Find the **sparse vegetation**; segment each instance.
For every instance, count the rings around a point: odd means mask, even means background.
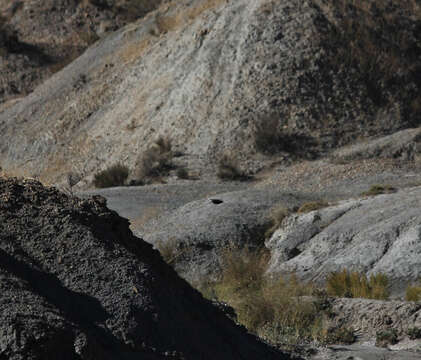
[[[263,117],[258,121],[255,122],[255,129],[254,131],[255,143],[257,150],[263,153],[270,154],[274,154],[279,152],[283,150],[283,140],[281,135],[280,124],[280,117],[276,115],[272,114],[272,115]]]
[[[167,137],[161,136],[152,144],[152,146],[141,155],[138,161],[136,176],[139,179],[143,181],[146,179],[157,178],[168,175],[169,170],[171,170],[174,166],[172,162],[173,156],[171,139]]]
[[[396,192],[396,189],[390,185],[386,185],[376,184],[377,185],[372,185],[368,191],[362,193],[361,195],[364,196],[375,196],[380,194],[391,193]]]
[[[104,9],[108,9],[117,14],[122,14],[130,20],[134,20],[139,17],[144,16],[144,15],[158,7],[162,0],[156,0],[152,1],[148,0],[126,0],[120,1],[110,0],[87,0],[92,4],[100,8]]]
[[[367,279],[366,275],[358,272],[348,272],[345,268],[342,272],[332,272],[327,279],[327,293],[331,296],[339,297],[356,298],[381,299],[384,300],[388,299],[389,295],[388,284],[388,280],[386,275],[382,274],[371,275],[369,279]]]
[[[180,167],[179,169],[178,167],[176,174],[179,179],[189,179],[189,174],[185,167]]]
[[[405,299],[408,301],[421,301],[421,284],[420,286],[414,285],[409,285],[406,289],[406,294]]]
[[[118,163],[114,165],[96,174],[95,174],[93,182],[95,187],[100,188],[112,187],[116,186],[120,186],[124,185],[127,178],[129,174],[129,168],[122,164]]]
[[[312,337],[311,329],[315,326],[317,314],[316,305],[310,300],[304,300],[303,295],[311,295],[313,286],[299,282],[295,276],[273,280],[267,279],[265,275],[269,254],[266,250],[254,251],[245,249],[227,252],[224,257],[223,273],[221,281],[214,285],[214,291],[218,299],[228,303],[236,310],[239,322],[246,326],[252,332],[276,342],[280,337],[289,339],[301,337]]]
[[[324,291],[318,291],[312,283],[301,282],[294,274],[276,279],[265,276],[270,253],[266,249],[253,251],[249,249],[237,250],[228,250],[223,258],[223,273],[220,281],[206,286],[202,293],[227,303],[235,309],[239,323],[244,325],[252,332],[272,343],[284,343],[295,344],[299,341],[315,340],[322,343],[333,342],[351,343],[355,338],[351,330],[341,328],[333,329],[329,328],[330,306],[323,296]]]
[[[273,114],[264,116],[260,119],[254,122],[254,141],[257,150],[263,154],[272,155],[282,152],[286,152],[297,157],[312,159],[316,157],[316,153],[312,149],[316,142],[311,138],[302,134],[294,133],[288,133],[283,127],[282,114]]]
[[[272,236],[275,231],[280,227],[282,222],[290,213],[290,211],[286,208],[282,206],[277,206],[272,209],[270,215],[271,222],[270,226],[266,232],[265,233],[265,238],[268,239]]]
[[[421,328],[415,327],[407,329],[407,333],[408,337],[412,340],[421,339]]]
[[[387,329],[389,330],[385,330],[377,332],[376,337],[376,343],[375,345],[379,347],[387,347],[388,345],[392,345],[397,343],[398,342],[398,338],[397,331],[394,329]]]
[[[240,169],[238,162],[234,157],[227,154],[224,154],[220,159],[218,164],[218,168],[217,175],[220,179],[225,180],[244,180],[248,178],[246,174]]]
[[[413,73],[417,71],[414,62],[413,50],[417,48],[416,39],[411,31],[407,31],[407,27],[402,25],[408,16],[420,21],[421,17],[420,5],[414,0],[404,0],[399,2],[399,6],[392,6],[393,2],[381,0],[367,1],[360,1],[338,0],[329,2],[328,6],[331,14],[340,14],[340,17],[336,16],[335,34],[332,38],[332,45],[337,52],[336,56],[331,57],[334,66],[342,67],[343,66],[356,68],[360,77],[366,81],[367,94],[375,104],[382,104],[385,100],[384,88],[395,81],[399,84],[402,80],[399,75],[403,69]]]
[[[314,202],[309,202],[302,204],[296,212],[300,214],[305,213],[321,209],[328,206],[329,205],[327,202],[323,201],[316,201]]]
[[[350,344],[354,343],[357,339],[355,334],[353,330],[349,328],[339,327],[341,328],[334,328],[329,331],[328,330],[327,339],[327,343],[338,344]]]

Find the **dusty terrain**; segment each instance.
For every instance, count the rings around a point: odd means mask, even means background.
[[[286,359],[295,357],[308,359],[419,360],[421,340],[407,337],[410,328],[421,328],[419,303],[403,301],[406,286],[417,281],[421,274],[421,80],[421,4],[414,0],[391,1],[303,0],[176,0],[172,1],[114,0],[0,1],[0,176],[0,231],[0,303],[1,307],[0,358],[13,359],[165,359]],[[355,334],[357,344],[322,346],[321,342],[299,344],[290,355],[269,347],[234,323],[235,311],[221,301],[212,304],[190,286],[220,279],[227,250],[241,252],[243,248],[265,250],[268,256],[266,278],[293,273],[300,279],[322,284],[331,272],[345,268],[371,274],[379,272],[388,275],[392,301],[328,298],[333,321]],[[131,184],[139,184],[139,163],[160,137],[171,144],[171,165],[166,173],[148,181],[146,185],[93,189],[93,178],[99,172],[118,162],[129,167]],[[223,154],[232,159],[244,181],[221,180],[218,175]],[[375,344],[378,331],[396,331],[397,343],[381,348]],[[44,184],[57,186],[63,193],[34,181],[10,179],[13,175],[36,178]],[[299,212],[300,206],[316,202],[323,205],[313,211]],[[388,190],[381,194],[366,194],[373,185]],[[273,220],[274,209],[284,209],[278,222]],[[178,170],[184,168],[190,176],[181,180]]]
[[[410,7],[385,7],[381,15],[392,20],[393,31],[376,27],[375,11],[358,10],[349,17],[362,18],[360,37],[378,46],[375,54],[360,52],[369,47],[352,38],[336,9],[314,1],[290,0],[286,2],[263,0],[252,1],[184,0],[161,6],[158,10],[98,41],[67,67],[45,82],[32,93],[0,113],[0,165],[10,174],[38,177],[45,182],[56,183],[75,172],[82,179],[91,179],[94,173],[119,161],[134,169],[139,156],[161,135],[171,139],[176,150],[184,154],[187,167],[204,170],[215,165],[222,153],[231,152],[249,172],[255,172],[275,154],[284,153],[283,158],[314,158],[339,146],[358,140],[420,125],[419,108],[419,32]],[[388,59],[389,47],[401,46],[393,59],[394,70],[384,73],[384,63],[365,64],[364,59]],[[397,43],[393,35],[398,34],[403,40]],[[377,72],[368,71],[373,65]]]
[[[0,106],[8,107],[18,99],[30,93],[41,83],[75,59],[89,46],[108,33],[115,30],[144,15],[159,5],[160,1],[137,1],[127,0],[111,1],[114,5],[106,7],[106,1],[51,0],[35,1],[9,0],[0,0],[0,71],[2,75],[0,81]]]

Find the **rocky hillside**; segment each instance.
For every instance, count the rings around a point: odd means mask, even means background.
[[[237,326],[222,312],[205,300],[172,270],[152,247],[132,234],[128,227],[128,221],[107,209],[104,198],[98,197],[83,200],[65,195],[52,188],[46,188],[36,181],[0,180],[0,358],[10,360],[33,359],[105,360],[112,359],[290,359],[287,355],[273,350],[246,333],[245,329]]]
[[[11,0],[0,0],[0,74],[0,104],[10,99],[18,98],[28,94],[39,84],[76,58],[90,45],[109,32],[113,31],[145,14],[159,5],[162,1],[126,0],[111,1],[99,0],[45,0],[33,1]]]
[[[7,173],[37,176],[48,182],[57,182],[73,172],[86,179],[100,169],[120,160],[133,169],[139,156],[160,135],[169,137],[180,154],[184,153],[189,166],[211,165],[226,151],[233,153],[251,170],[267,155],[283,152],[288,157],[312,158],[335,147],[363,137],[392,133],[396,130],[420,125],[420,9],[416,2],[404,1],[397,7],[393,1],[354,2],[323,0],[254,1],[242,0],[179,0],[164,6],[139,21],[103,38],[72,63],[29,95],[0,113],[0,164]]]
[[[389,277],[392,290],[402,293],[408,284],[418,279],[421,275],[421,219],[418,212],[421,207],[421,187],[399,191],[398,193],[345,201],[338,204],[304,214],[294,214],[285,219],[266,245],[271,251],[272,256],[268,272],[295,272],[303,278],[324,282],[329,273],[346,269],[372,274],[383,273]]]

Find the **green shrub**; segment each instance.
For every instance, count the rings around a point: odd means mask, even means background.
[[[387,300],[389,296],[388,283],[387,275],[381,274],[371,275],[369,281],[366,276],[367,275],[356,272],[349,272],[345,269],[341,272],[333,272],[328,276],[326,288],[328,295],[339,297],[357,298],[380,299]]]
[[[388,345],[392,345],[397,343],[398,341],[397,331],[394,329],[387,329],[389,330],[385,330],[377,332],[376,337],[376,341],[375,345],[379,347],[387,347]]]
[[[356,340],[356,336],[353,330],[348,328],[341,327],[337,328],[329,329],[327,335],[327,341],[328,343],[337,344],[351,344],[355,342]]]
[[[145,181],[143,180],[157,178],[168,175],[169,171],[175,167],[172,162],[173,158],[172,145],[170,138],[161,136],[138,158],[136,176],[140,180]]]
[[[312,211],[321,209],[328,206],[329,205],[327,202],[323,201],[314,201],[316,202],[312,202],[304,203],[297,211],[297,213],[301,213],[299,214],[310,212]]]
[[[179,179],[189,179],[189,174],[187,170],[183,167],[179,168],[178,167],[176,174]]]
[[[396,189],[393,187],[389,185],[382,185],[378,184],[376,185],[372,185],[368,191],[362,193],[361,195],[366,196],[373,196],[381,194],[390,193],[396,192]]]
[[[236,159],[229,155],[225,154],[219,159],[217,175],[220,179],[227,180],[245,180],[248,178],[245,174],[240,168]]]
[[[114,165],[96,174],[95,174],[93,182],[96,188],[101,188],[112,187],[116,186],[120,186],[124,185],[127,178],[129,174],[129,169],[124,165],[118,163]]]
[[[412,340],[421,339],[421,328],[415,327],[407,329],[407,333],[408,337]]]

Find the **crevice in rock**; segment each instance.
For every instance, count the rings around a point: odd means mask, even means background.
[[[214,204],[218,205],[223,203],[223,200],[217,199],[210,199],[210,201]]]

